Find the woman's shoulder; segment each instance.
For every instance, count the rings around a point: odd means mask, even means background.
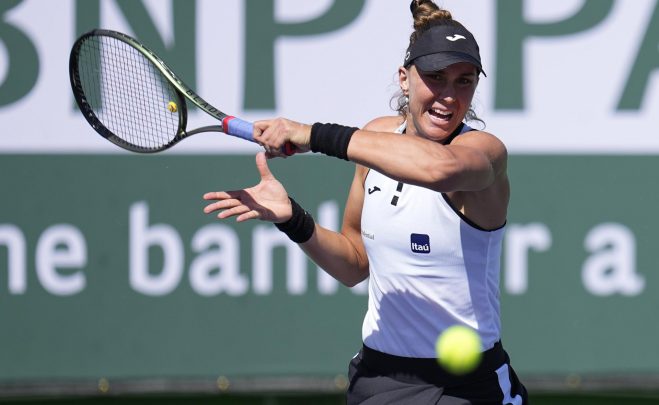
[[[465,132],[455,138],[453,144],[471,145],[474,146],[479,144],[499,151],[504,154],[506,153],[506,146],[500,138],[491,133],[480,130],[472,130]]]
[[[374,119],[367,123],[363,128],[365,130],[380,132],[395,132],[398,127],[403,124],[404,120],[403,116],[382,116]]]
[[[505,172],[507,164],[508,152],[506,147],[502,140],[493,134],[491,133],[479,130],[472,130],[457,136],[451,144],[470,147],[481,151],[487,155],[497,172]]]

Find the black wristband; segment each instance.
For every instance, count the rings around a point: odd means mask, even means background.
[[[294,242],[299,243],[303,243],[309,240],[313,235],[315,228],[315,223],[312,216],[301,207],[293,198],[289,197],[292,207],[292,215],[290,219],[282,223],[275,223],[275,226],[284,233]]]
[[[348,147],[351,137],[359,128],[346,126],[335,124],[328,124],[316,123],[312,125],[310,139],[310,148],[312,152],[317,152],[349,161],[347,154]]]

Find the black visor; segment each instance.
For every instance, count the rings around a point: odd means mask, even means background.
[[[485,76],[486,76],[481,63],[478,44],[471,33],[462,26],[439,25],[431,28],[422,33],[418,39],[408,48],[404,62],[404,66],[408,67],[412,64],[416,65],[421,71],[439,71],[455,63],[466,62],[473,64]]]

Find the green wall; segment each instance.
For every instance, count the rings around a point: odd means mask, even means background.
[[[360,327],[366,301],[365,294],[342,287],[335,290],[318,287],[319,277],[314,264],[305,261],[303,274],[292,270],[298,250],[273,241],[279,234],[262,222],[218,221],[202,213],[204,191],[237,189],[258,182],[252,156],[163,156],[106,155],[3,155],[0,159],[2,194],[0,201],[0,318],[3,324],[0,351],[0,382],[48,383],[54,381],[163,379],[169,381],[217,378],[328,377],[345,373],[347,362],[360,346]],[[653,214],[659,199],[653,175],[659,165],[659,159],[649,156],[512,156],[509,171],[513,187],[508,238],[515,228],[515,240],[506,239],[501,281],[504,342],[520,375],[531,379],[549,377],[558,380],[607,376],[649,376],[659,374],[659,352],[653,349],[659,337],[654,315],[659,304],[655,230],[659,219]],[[321,206],[329,207],[324,222],[340,216],[353,169],[352,164],[323,157],[302,156],[271,162],[271,168],[295,198],[318,217]],[[154,281],[168,265],[175,281],[151,294],[131,283],[131,257],[141,250]],[[183,252],[179,262],[166,255],[155,235],[165,233]],[[201,290],[192,280],[192,272],[217,288],[212,291]],[[539,243],[528,229],[538,229],[550,243]],[[526,283],[519,287],[520,274],[526,272]],[[268,271],[272,270],[272,286],[268,287]],[[585,271],[591,273],[591,281],[584,282]]]

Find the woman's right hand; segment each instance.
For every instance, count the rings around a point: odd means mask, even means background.
[[[262,180],[255,186],[241,190],[208,192],[202,197],[208,201],[215,201],[204,207],[204,214],[217,213],[217,217],[223,219],[235,216],[237,221],[241,222],[253,219],[258,219],[275,223],[286,222],[292,215],[291,204],[286,191],[282,184],[276,179],[268,168],[265,153],[261,152],[256,155],[256,165]]]
[[[294,152],[299,153],[309,152],[310,148],[310,142],[311,126],[297,122],[282,118],[258,121],[254,123],[255,134],[254,132],[254,140],[266,149],[268,158],[275,157],[286,157],[286,154],[281,149],[288,143],[295,147]]]

